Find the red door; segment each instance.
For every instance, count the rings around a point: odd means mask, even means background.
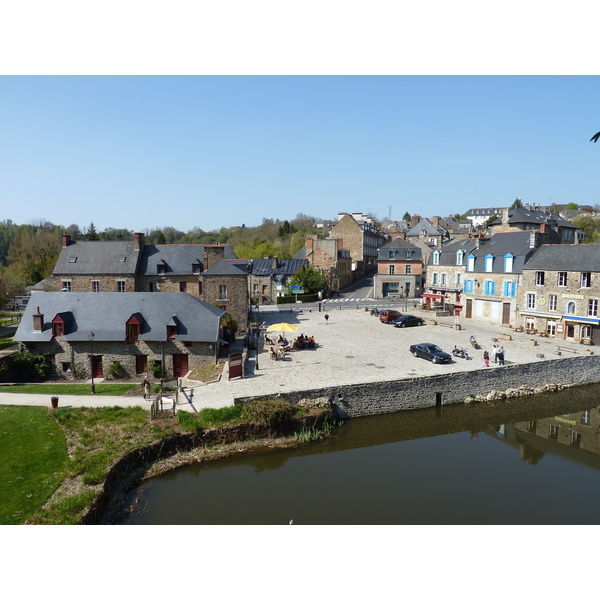
[[[92,367],[93,377],[98,378],[103,378],[102,357],[101,355],[92,355]]]
[[[145,355],[136,355],[136,374],[142,374],[146,372],[147,370],[147,356]]]
[[[188,355],[184,354],[174,354],[173,357],[174,373],[175,377],[183,377],[187,374],[188,370]]]

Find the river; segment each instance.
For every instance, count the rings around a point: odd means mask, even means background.
[[[353,419],[336,428],[331,437],[320,442],[268,453],[244,455],[183,467],[149,481],[132,491],[129,499],[131,510],[122,524],[289,524],[339,525],[468,524],[600,524],[597,500],[600,495],[600,384],[567,390],[547,396],[534,396],[498,404],[458,405]]]

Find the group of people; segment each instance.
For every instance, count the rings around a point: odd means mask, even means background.
[[[271,358],[275,360],[280,360],[284,358],[286,352],[307,349],[312,349],[316,347],[314,336],[307,336],[301,333],[299,337],[295,337],[293,344],[282,335],[281,335],[276,339],[265,336],[266,343],[271,346],[270,353]]]
[[[505,351],[503,347],[496,344],[494,344],[492,348],[491,355],[491,360],[501,366],[505,364]],[[490,353],[486,350],[483,354],[483,367],[490,367]]]

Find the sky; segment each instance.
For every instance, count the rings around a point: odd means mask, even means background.
[[[599,202],[597,179],[600,162],[600,146],[588,141],[600,128],[600,78],[596,76],[180,76],[0,76],[0,179],[1,217],[20,224],[43,220],[62,225],[126,228],[136,231],[170,226],[182,231],[260,224],[264,218],[290,220],[300,213],[323,219],[334,219],[339,211],[371,213],[381,219],[401,219],[405,213],[444,216],[477,207],[510,205],[518,196],[526,204],[574,203],[594,205]]]

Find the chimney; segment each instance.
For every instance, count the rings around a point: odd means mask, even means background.
[[[532,231],[530,235],[530,240],[529,247],[532,248],[532,249],[537,247],[537,232],[533,231]]]
[[[64,232],[62,238],[62,247],[66,247],[70,245],[71,243],[71,235],[66,232]]]
[[[439,228],[440,221],[440,217],[438,216],[433,216],[432,219],[432,223],[433,225],[436,229]]]
[[[33,330],[36,331],[42,331],[44,323],[44,315],[40,313],[40,309],[38,305],[37,310],[37,311],[33,316]]]
[[[502,211],[502,224],[504,225],[508,224],[509,218],[509,208],[503,208]]]
[[[134,251],[139,251],[143,250],[145,243],[145,238],[144,233],[134,233]]]

